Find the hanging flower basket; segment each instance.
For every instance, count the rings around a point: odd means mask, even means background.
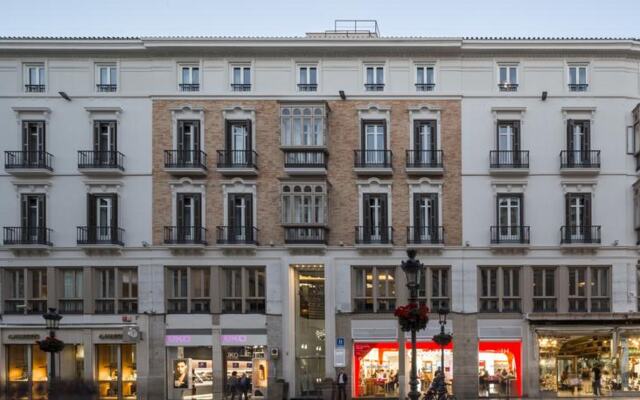
[[[36,341],[42,351],[52,353],[56,353],[61,351],[64,347],[64,342],[54,337],[47,336],[44,340]]]
[[[429,308],[424,304],[419,304],[412,303],[396,308],[394,315],[398,318],[401,330],[407,332],[413,329],[418,331],[426,328],[428,321],[428,316]]]

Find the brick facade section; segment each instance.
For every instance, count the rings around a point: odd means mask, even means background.
[[[392,218],[395,231],[394,242],[398,245],[406,244],[406,228],[409,224],[409,178],[405,171],[405,152],[409,147],[411,132],[409,108],[422,105],[440,108],[441,146],[444,158],[443,197],[441,203],[446,242],[450,246],[462,245],[461,170],[461,106],[459,100],[400,100],[328,101],[328,144],[329,244],[335,246],[343,243],[347,246],[353,245],[355,237],[354,228],[358,223],[357,180],[367,180],[353,173],[354,151],[360,147],[360,127],[358,109],[373,104],[383,108],[390,107],[391,122],[388,128],[393,156],[393,176],[380,176],[380,180],[392,180]],[[153,244],[163,244],[163,226],[171,224],[171,190],[169,182],[181,179],[163,171],[164,150],[172,149],[172,122],[171,109],[187,106],[204,108],[204,150],[207,154],[208,174],[203,178],[206,182],[206,224],[209,244],[215,244],[216,226],[225,224],[223,217],[222,181],[232,179],[216,171],[217,151],[224,148],[224,130],[223,109],[236,106],[255,109],[255,149],[258,154],[258,177],[244,177],[245,181],[255,181],[257,192],[257,215],[258,239],[261,245],[283,245],[285,232],[281,226],[281,205],[280,188],[282,179],[290,179],[284,171],[284,157],[280,147],[280,103],[274,100],[239,101],[229,100],[153,100]],[[310,178],[301,177],[299,181],[309,181]]]

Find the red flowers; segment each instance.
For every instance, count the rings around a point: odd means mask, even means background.
[[[424,304],[419,304],[412,303],[396,308],[394,315],[398,318],[402,331],[411,331],[412,329],[419,330],[425,329],[428,322],[428,316],[429,308]]]

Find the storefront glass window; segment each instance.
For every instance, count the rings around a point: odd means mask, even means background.
[[[522,378],[521,341],[513,341],[485,342],[481,341],[479,344],[479,359],[478,374],[479,386],[479,396],[484,397],[500,397],[521,396],[522,392]]]
[[[37,345],[16,344],[7,346],[7,367],[8,389],[11,398],[24,399],[28,399],[31,391],[31,399],[42,399],[46,397],[48,372],[47,367],[47,354],[41,350]]]
[[[136,369],[136,347],[132,344],[102,344],[96,346],[97,370],[99,393],[100,399],[118,400],[125,399],[136,399],[136,385],[137,374]]]
[[[266,346],[225,346],[223,348],[224,370],[224,385],[226,394],[230,396],[233,390],[232,382],[242,380],[243,375],[246,380],[246,388],[249,395],[253,398],[266,398],[267,392],[268,366],[265,358]]]
[[[167,347],[168,383],[168,399],[213,399],[213,370],[212,347],[208,346],[204,346],[180,347]]]

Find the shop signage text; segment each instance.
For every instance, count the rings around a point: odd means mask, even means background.
[[[13,340],[38,340],[40,339],[40,335],[36,334],[10,334],[9,336],[8,334],[8,339]]]
[[[123,339],[123,335],[121,334],[99,334],[99,339],[104,340],[121,340]]]
[[[247,343],[247,339],[248,339],[246,335],[222,335],[221,338],[221,342],[224,344],[243,344]]]
[[[169,346],[183,345],[191,343],[192,339],[191,335],[166,335],[165,338],[165,344]]]

